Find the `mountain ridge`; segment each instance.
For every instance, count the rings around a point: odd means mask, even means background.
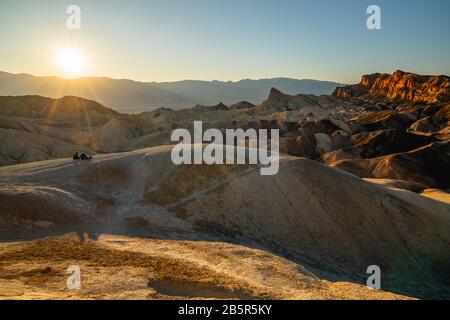
[[[129,113],[137,113],[151,110],[155,108],[166,107],[177,109],[193,107],[197,105],[215,105],[220,101],[226,104],[230,105],[239,101],[245,100],[255,104],[263,100],[271,87],[275,87],[287,93],[292,94],[304,93],[320,95],[325,94],[331,94],[336,87],[342,85],[335,82],[308,79],[276,78],[252,80],[248,79],[237,81],[222,81],[186,80],[171,82],[144,82],[125,79],[114,79],[106,77],[83,77],[75,79],[66,79],[55,76],[36,76],[28,74],[14,74],[0,71],[0,96],[40,95],[55,98],[60,98],[64,96],[75,96],[97,101],[104,105],[111,107],[120,112]]]

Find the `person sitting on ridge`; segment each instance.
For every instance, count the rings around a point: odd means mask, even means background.
[[[92,158],[92,156],[85,154],[87,153],[81,153],[80,156],[78,152],[76,152],[73,156],[73,160],[91,160]]]
[[[92,158],[92,156],[90,156],[84,153],[82,153],[79,158],[81,160],[91,160]]]

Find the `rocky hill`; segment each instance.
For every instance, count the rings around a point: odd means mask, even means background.
[[[359,97],[372,99],[374,98],[383,97],[395,100],[402,100],[416,102],[431,103],[448,102],[450,99],[450,78],[447,76],[423,76],[398,70],[392,74],[373,74],[363,76],[359,84],[342,87],[337,88],[333,94],[333,96],[341,98],[352,98]]]
[[[386,188],[304,158],[284,156],[280,159],[280,172],[274,176],[260,176],[258,166],[237,165],[233,166],[173,165],[170,159],[171,147],[166,146],[119,154],[102,155],[89,162],[75,162],[70,159],[55,160],[0,168],[0,236],[2,240],[55,237],[20,243],[4,243],[0,245],[0,285],[16,273],[22,275],[13,283],[6,281],[14,296],[48,293],[49,298],[65,293],[61,274],[65,263],[82,265],[85,282],[82,291],[76,293],[78,297],[130,297],[171,298],[175,297],[232,298],[334,299],[351,298],[391,299],[400,297],[386,292],[419,298],[448,298],[450,294],[449,274],[450,270],[450,205],[409,192]],[[382,291],[370,291],[365,286],[367,266],[376,264],[382,269]],[[60,236],[71,232],[77,234],[83,242]]]
[[[359,85],[337,88],[333,96],[295,95],[286,94],[275,88],[271,89],[266,100],[256,105],[246,101],[238,102],[230,106],[220,103],[211,106],[199,105],[189,109],[176,110],[162,108],[136,115],[120,114],[93,101],[72,97],[53,99],[34,96],[0,98],[0,137],[4,142],[0,149],[0,161],[3,165],[68,156],[75,150],[93,153],[120,152],[161,145],[170,144],[170,134],[174,128],[192,128],[194,120],[202,120],[205,128],[280,129],[280,151],[292,155],[306,157],[366,178],[395,179],[421,184],[424,188],[450,189],[450,181],[445,173],[450,162],[447,142],[450,137],[450,103],[448,99],[448,76],[421,76],[398,71],[391,75],[376,74],[363,77]]]

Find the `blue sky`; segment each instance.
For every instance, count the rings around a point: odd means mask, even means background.
[[[85,74],[148,81],[169,81],[186,79],[219,80],[232,80],[277,77],[310,78],[350,83],[358,81],[361,75],[374,72],[392,72],[397,69],[426,74],[450,74],[450,0],[415,1],[411,0],[303,0],[157,0],[91,0],[85,1],[69,0],[0,0],[0,70],[16,73],[29,73],[39,75],[61,75],[61,70],[55,62],[56,51],[70,45],[78,48],[87,56],[88,63]],[[69,32],[66,27],[66,7],[71,4],[80,5],[82,12],[82,30]],[[382,15],[382,30],[369,31],[366,27],[366,10],[369,4],[380,5]]]

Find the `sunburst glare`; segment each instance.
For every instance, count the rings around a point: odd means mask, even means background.
[[[65,48],[60,50],[57,54],[56,59],[57,59],[57,63],[61,69],[65,77],[66,76],[73,77],[82,75],[85,70],[87,61],[85,57],[82,52],[75,48]]]

